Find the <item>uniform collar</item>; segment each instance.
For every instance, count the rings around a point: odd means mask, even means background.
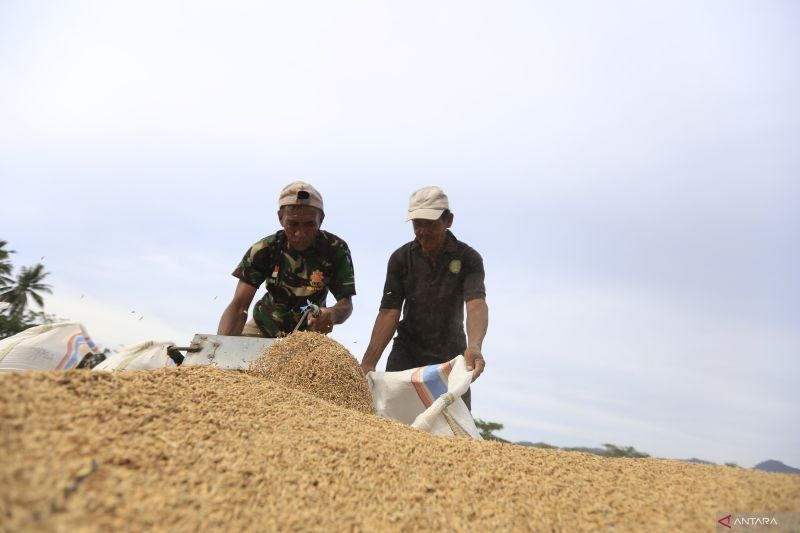
[[[311,247],[302,252],[295,250],[289,250],[288,240],[286,237],[285,230],[281,229],[277,234],[281,243],[280,247],[285,251],[289,251],[293,254],[297,254],[302,255],[313,249],[318,252],[322,251],[326,245],[328,240],[324,231],[320,229]]]

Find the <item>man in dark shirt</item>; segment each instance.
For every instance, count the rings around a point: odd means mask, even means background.
[[[446,362],[460,354],[464,354],[467,370],[474,370],[474,380],[482,373],[486,364],[480,349],[488,326],[488,309],[485,299],[484,272],[482,259],[478,252],[456,239],[450,231],[454,216],[450,211],[447,197],[439,187],[426,187],[411,194],[407,219],[413,222],[415,239],[396,250],[389,259],[383,296],[368,347],[362,359],[361,367],[365,374],[375,370],[378,361],[393,335],[397,332],[386,366],[386,371],[398,371]],[[463,399],[470,407],[470,398],[468,393]],[[464,307],[466,307],[466,334],[464,328]]]
[[[355,295],[354,272],[349,247],[340,237],[319,229],[324,217],[323,198],[313,186],[299,180],[284,188],[280,195],[278,217],[283,229],[262,239],[248,249],[232,275],[239,280],[233,299],[222,315],[217,334],[276,337],[292,332],[302,318],[303,310],[309,301],[321,307],[321,314],[315,318],[310,313],[299,329],[309,329],[323,333],[331,332],[333,325],[343,323],[352,313],[351,297]],[[264,282],[268,292],[255,304],[252,321],[247,322],[247,311],[257,290]],[[329,290],[338,302],[332,307],[324,307]]]

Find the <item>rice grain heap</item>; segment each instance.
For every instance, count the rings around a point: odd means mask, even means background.
[[[427,434],[379,417],[346,409],[264,379],[210,367],[176,368],[111,374],[81,370],[0,374],[0,435],[4,456],[0,464],[0,529],[12,531],[166,531],[435,531],[710,531],[716,525],[717,513],[756,510],[760,512],[800,511],[800,476],[656,459],[611,459],[583,453],[529,448],[500,442],[453,439]]]
[[[350,352],[338,342],[324,335],[309,331],[293,333],[286,337],[279,339],[271,345],[255,360],[250,363],[246,373],[274,381],[293,389],[310,394],[340,406],[371,414],[375,413],[371,395],[359,364]]]

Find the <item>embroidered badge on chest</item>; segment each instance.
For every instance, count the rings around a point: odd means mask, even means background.
[[[449,269],[453,274],[457,274],[460,272],[461,268],[461,261],[458,259],[453,259],[449,264]]]
[[[317,289],[321,289],[323,286],[324,276],[323,272],[319,271],[320,270],[315,270],[311,275],[310,281],[309,283],[312,288]]]

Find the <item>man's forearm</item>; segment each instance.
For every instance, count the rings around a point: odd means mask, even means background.
[[[352,301],[350,297],[339,299],[336,304],[331,308],[333,312],[333,324],[340,324],[346,321],[352,313]]]
[[[244,328],[247,318],[247,309],[241,309],[232,303],[224,311],[219,324],[217,334],[219,335],[232,336],[236,336],[241,334]]]
[[[396,331],[400,316],[401,311],[398,309],[381,309],[376,319],[369,344],[362,359],[362,365],[366,365],[372,367],[376,366],[383,352]]]
[[[484,299],[476,299],[466,302],[467,312],[467,321],[466,319],[468,346],[480,352],[482,347],[482,343],[488,329],[488,307]]]
[[[241,335],[247,320],[247,312],[258,288],[240,280],[237,285],[233,298],[222,314],[218,328],[218,335],[229,335],[236,336]]]

